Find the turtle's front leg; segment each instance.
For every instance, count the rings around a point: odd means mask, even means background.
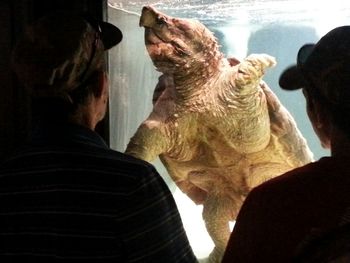
[[[167,148],[167,137],[163,133],[160,126],[160,123],[153,120],[147,120],[142,123],[128,144],[125,153],[146,161],[151,162],[161,154],[165,152]]]

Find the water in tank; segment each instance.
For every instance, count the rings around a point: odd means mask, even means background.
[[[227,56],[241,59],[252,53],[266,53],[275,57],[277,61],[277,66],[265,74],[264,79],[295,119],[300,130],[307,141],[316,160],[330,153],[322,148],[310,125],[305,109],[305,102],[301,91],[289,92],[281,90],[278,85],[278,79],[283,69],[295,62],[297,51],[304,43],[313,43],[332,28],[350,23],[350,2],[338,0],[329,1],[309,0],[226,0],[222,1],[210,0],[175,0],[145,1],[109,0],[107,13],[108,21],[120,27],[124,34],[123,42],[109,53],[109,71],[111,85],[109,118],[110,124],[110,143],[112,148],[124,152],[127,144],[141,122],[146,119],[152,108],[152,95],[160,74],[155,69],[148,55],[144,42],[144,29],[138,26],[142,7],[146,5],[152,5],[162,12],[175,17],[198,19],[214,33],[220,45],[221,52]],[[213,246],[202,221],[201,212],[202,207],[195,204],[179,191],[167,174],[159,160],[154,163],[172,191],[176,200],[191,244],[198,258],[206,258]]]

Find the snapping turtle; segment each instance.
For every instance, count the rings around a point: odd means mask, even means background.
[[[250,189],[267,180],[291,169],[312,161],[312,155],[305,140],[297,128],[295,121],[262,79],[266,69],[275,65],[275,59],[267,54],[253,54],[240,61],[233,58],[228,59],[219,51],[218,44],[213,34],[200,21],[170,17],[149,6],[144,6],[139,24],[145,28],[145,43],[149,54],[157,70],[163,73],[155,90],[153,110],[150,115],[139,127],[127,146],[126,153],[151,162],[159,156],[171,177],[180,189],[185,193],[197,204],[203,204],[203,216],[208,232],[216,246],[210,256],[212,262],[220,262],[230,234],[229,222],[235,219],[242,204]]]

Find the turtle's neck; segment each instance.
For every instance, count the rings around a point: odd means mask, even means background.
[[[224,67],[228,65],[226,60],[220,59],[213,59],[210,61],[205,61],[197,66],[193,66],[190,70],[186,70],[177,72],[173,75],[175,88],[176,92],[176,103],[182,106],[188,105],[193,106],[193,102],[199,103],[207,96],[213,92],[212,87],[214,82],[217,81]]]

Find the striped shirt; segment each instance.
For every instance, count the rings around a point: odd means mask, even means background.
[[[0,167],[0,262],[75,262],[94,263],[105,262],[197,262],[189,243],[173,197],[167,186],[151,164],[109,149],[101,138],[94,132],[79,126],[67,125],[63,127],[49,128],[34,138],[29,145],[7,160]]]

